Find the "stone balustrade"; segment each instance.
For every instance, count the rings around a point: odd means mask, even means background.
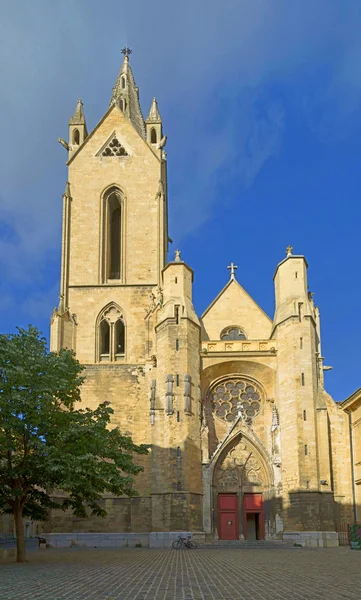
[[[277,348],[277,344],[276,340],[273,339],[269,340],[246,340],[234,341],[228,340],[206,341],[202,341],[202,352],[206,354],[213,353],[241,352],[276,353]]]

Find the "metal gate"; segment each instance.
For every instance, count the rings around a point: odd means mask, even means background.
[[[349,544],[349,525],[346,521],[342,521],[337,523],[336,524],[336,530],[338,534],[339,538],[339,545],[342,546],[348,546]]]

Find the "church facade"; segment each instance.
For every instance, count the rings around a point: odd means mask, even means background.
[[[51,316],[51,351],[72,347],[79,361],[86,366],[82,402],[93,408],[107,399],[115,411],[111,422],[136,442],[151,444],[150,455],[141,458],[144,469],[134,483],[138,498],[103,498],[108,517],[77,520],[69,513],[53,513],[48,526],[52,532],[197,532],[209,539],[272,539],[315,540],[322,545],[337,544],[337,522],[352,522],[355,508],[349,426],[346,412],[324,390],[319,313],[308,290],[306,258],[287,249],[285,258],[277,265],[274,276],[276,311],[271,320],[236,280],[235,265],[230,266],[230,279],[201,317],[196,314],[192,302],[193,271],[176,250],[174,258],[168,263],[168,212],[166,142],[156,98],[152,102],[148,117],[144,121],[139,102],[139,95],[129,62],[128,49],[114,88],[108,110],[92,132],[88,133],[81,99],[69,124],[69,142],[61,141],[68,153],[68,179],[63,197],[62,257],[60,303]]]

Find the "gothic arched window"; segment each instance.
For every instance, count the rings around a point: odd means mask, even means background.
[[[150,134],[150,140],[152,144],[156,144],[157,142],[157,134],[155,128],[152,128]]]
[[[109,224],[108,222],[109,234],[109,264],[108,279],[120,279],[120,249],[121,227],[121,208],[119,200],[115,193],[109,197],[108,202]]]
[[[123,197],[119,189],[115,188],[111,188],[104,197],[103,214],[103,281],[114,280],[120,280],[122,277],[122,245]]]
[[[245,334],[243,330],[241,328],[237,327],[228,327],[228,328],[222,331],[220,337],[221,340],[233,340],[231,341],[243,340],[247,339]]]
[[[121,85],[123,89],[126,87],[126,81],[124,75],[121,79]]]
[[[105,319],[103,319],[100,324],[99,330],[100,340],[100,355],[104,357],[106,356],[109,357],[110,353],[110,327],[109,322]]]
[[[97,355],[99,361],[106,361],[113,362],[118,360],[122,360],[125,354],[125,324],[121,309],[113,302],[103,309],[97,319]]]
[[[73,144],[75,145],[79,145],[80,141],[80,136],[78,128],[73,131]]]
[[[123,355],[125,350],[125,329],[124,322],[120,319],[117,320],[114,327],[115,355]]]

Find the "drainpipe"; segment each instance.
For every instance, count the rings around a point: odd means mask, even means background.
[[[352,488],[353,506],[354,522],[356,525],[357,521],[356,498],[356,487],[354,469],[355,468],[354,463],[353,440],[352,422],[351,417],[351,411],[347,410],[349,426],[350,445],[351,463],[351,474]]]

